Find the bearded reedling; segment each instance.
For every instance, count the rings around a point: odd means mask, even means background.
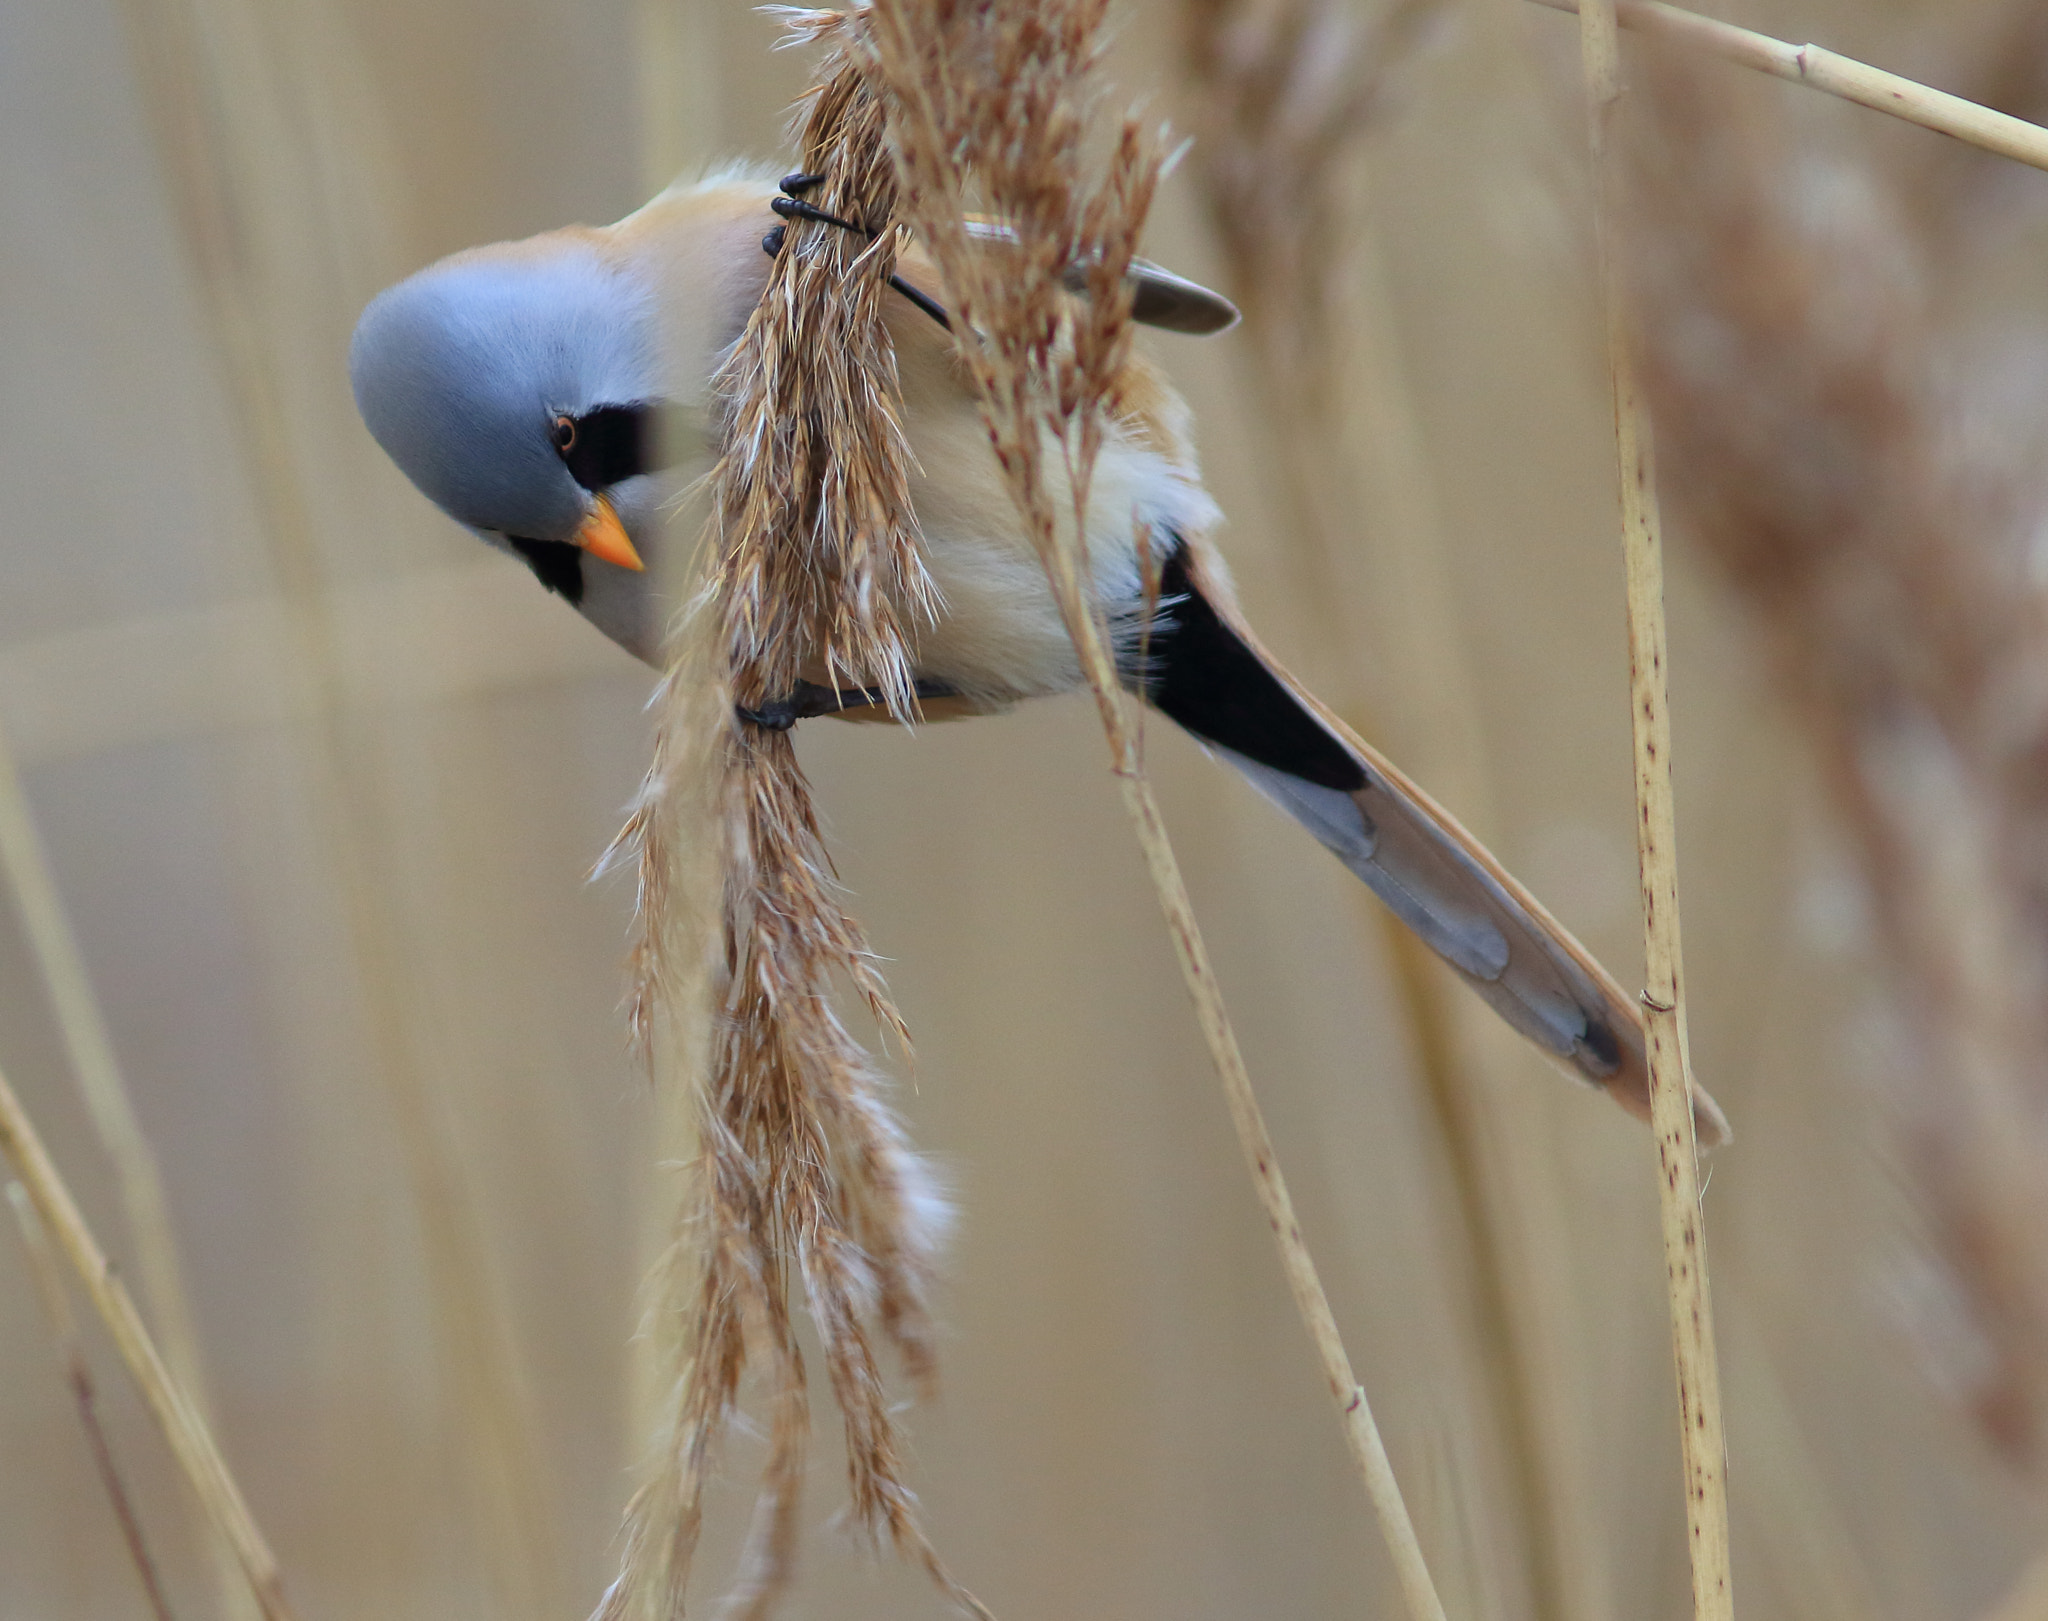
[[[611,228],[574,227],[456,254],[386,291],[364,311],[350,354],[356,399],[372,435],[422,492],[486,542],[525,561],[541,582],[628,650],[657,665],[686,571],[662,546],[662,508],[717,458],[716,368],[758,302],[784,218],[819,218],[804,196],[818,177],[729,174],[669,190]],[[1133,353],[1115,389],[1116,410],[1090,484],[1085,541],[1091,581],[1127,686],[1230,763],[1337,856],[1516,1030],[1636,1115],[1649,1115],[1643,1029],[1638,1004],[1472,836],[1276,664],[1245,625],[1209,534],[1221,520],[1195,465],[1190,411],[1157,367]],[[1041,567],[1004,486],[928,260],[913,242],[899,258],[891,313],[922,556],[942,607],[913,630],[917,701],[928,719],[980,714],[1081,687],[1084,673]],[[1236,313],[1225,299],[1141,260],[1132,267],[1137,320],[1197,335],[1229,327]],[[812,716],[885,717],[881,693],[843,685],[824,661],[774,701],[738,711],[737,723],[779,730]],[[1702,1146],[1725,1142],[1729,1128],[1711,1097],[1695,1088],[1692,1105]],[[1001,226],[978,228],[988,253],[1006,251]],[[1082,299],[1086,266],[1074,266],[1064,281]]]

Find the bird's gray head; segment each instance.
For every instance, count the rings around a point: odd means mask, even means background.
[[[543,583],[571,600],[611,635],[645,657],[648,626],[638,547],[656,526],[655,447],[659,432],[658,343],[651,304],[643,289],[582,242],[558,239],[547,244],[478,250],[443,261],[386,290],[365,309],[351,344],[350,369],[357,404],[370,433],[410,480],[451,517],[526,560]]]

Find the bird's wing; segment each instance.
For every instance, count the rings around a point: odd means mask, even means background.
[[[1134,256],[1125,275],[1133,290],[1132,318],[1142,324],[1191,335],[1206,336],[1226,331],[1237,323],[1241,314],[1231,300],[1152,261]],[[1014,228],[1001,221],[972,215],[966,223],[970,235],[985,242],[1015,243]],[[1080,296],[1087,292],[1088,264],[1082,262],[1069,265],[1061,277],[1064,288]]]
[[[1182,544],[1168,561],[1147,666],[1137,683],[1154,706],[1215,749],[1331,850],[1516,1030],[1641,1119],[1650,1117],[1642,1009],[1587,951],[1453,817],[1309,694],[1265,652],[1244,623],[1220,574],[1199,546]],[[1731,1135],[1725,1117],[1710,1095],[1695,1085],[1691,1097],[1700,1145],[1717,1147]]]
[[[1142,324],[1191,335],[1206,336],[1226,331],[1237,323],[1241,315],[1235,305],[1223,296],[1148,260],[1133,257],[1126,275],[1133,286],[1132,318]],[[1063,279],[1070,291],[1086,291],[1086,268],[1071,267]]]

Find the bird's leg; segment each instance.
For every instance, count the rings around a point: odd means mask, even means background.
[[[757,709],[735,704],[735,714],[744,722],[764,731],[788,731],[800,719],[816,718],[886,703],[887,695],[883,688],[835,688],[799,679],[788,696],[762,704]],[[958,691],[945,682],[920,679],[914,683],[914,696],[921,701],[958,697]]]
[[[784,220],[799,219],[860,233],[872,240],[879,234],[874,229],[829,213],[804,200],[804,194],[812,190],[826,178],[822,174],[797,172],[784,176],[779,185],[784,195],[771,199],[771,210]],[[897,274],[890,274],[889,285],[944,329],[951,330],[950,318],[943,306]],[[763,238],[763,250],[772,257],[779,254],[786,238],[786,226],[779,225]]]

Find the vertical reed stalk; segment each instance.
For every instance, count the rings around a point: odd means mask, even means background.
[[[1448,578],[1441,521],[1385,288],[1365,231],[1364,190],[1347,171],[1388,117],[1445,17],[1433,0],[1387,0],[1375,7],[1185,1],[1188,58],[1207,113],[1194,154],[1243,316],[1262,452],[1300,610],[1323,642],[1324,663],[1351,678],[1331,699],[1364,735],[1382,738],[1474,826],[1485,827],[1493,799],[1473,677]],[[1515,1064],[1490,1011],[1472,1001],[1401,921],[1362,891],[1354,908],[1390,960],[1412,1038],[1423,1099],[1442,1146],[1474,1324],[1473,1353],[1504,1471],[1513,1537],[1538,1621],[1591,1621],[1603,1608],[1583,1486],[1568,1458],[1578,1426],[1555,1370],[1577,1364],[1570,1310],[1544,1297],[1541,1283],[1567,1271],[1556,1195],[1542,1156],[1525,1103],[1506,1083]],[[1359,572],[1374,580],[1363,634],[1349,609]],[[1370,716],[1360,694],[1380,697]]]
[[[1323,1369],[1347,1441],[1391,1555],[1408,1608],[1415,1621],[1445,1621],[1445,1614],[1363,1384],[1357,1379],[1311,1254],[1302,1236],[1289,1193],[1149,781],[1122,713],[1111,663],[1095,618],[1072,601],[1071,547],[1068,562],[1055,577],[1103,719],[1115,771],[1205,1040],[1222,1083],[1236,1134],[1275,1240],[1287,1281]]]
[[[1583,0],[1579,10],[1593,177],[1596,250],[1614,407],[1628,608],[1631,707],[1647,981],[1643,994],[1664,1243],[1680,1412],[1695,1621],[1729,1621],[1733,1614],[1723,1425],[1701,1206],[1683,990],[1660,531],[1650,418],[1637,376],[1637,339],[1621,277],[1612,132],[1622,90],[1614,0]]]
[[[111,1037],[7,739],[0,735],[0,869],[14,895],[31,951],[37,961],[73,1074],[102,1145],[114,1167],[143,1290],[169,1366],[200,1408],[206,1410],[201,1351],[156,1156],[143,1130],[113,1048]]]
[[[115,1176],[143,1290],[168,1365],[203,1418],[212,1416],[202,1351],[156,1156],[144,1132],[22,782],[10,741],[0,735],[0,869],[14,895],[31,952],[36,959],[76,1083]],[[216,1541],[210,1547],[224,1606],[234,1621],[247,1611],[232,1551]]]
[[[1043,566],[1097,707],[1116,775],[1246,1161],[1409,1607],[1416,1621],[1443,1621],[1444,1613],[1365,1391],[1356,1377],[1300,1226],[1142,760],[1097,605],[1085,584],[1089,486],[1107,415],[1130,356],[1130,295],[1124,278],[1160,172],[1157,149],[1130,118],[1102,133],[1111,152],[1098,178],[1083,167],[1084,140],[1099,106],[1090,78],[1103,7],[1088,0],[1056,0],[1009,16],[910,0],[879,0],[870,13],[876,73],[889,92],[891,136],[904,177],[903,204],[940,269],[954,315],[958,352],[980,396],[983,422],[1017,514]],[[1016,235],[1017,255],[995,263],[976,249],[965,228],[965,195],[971,186]],[[1087,266],[1086,315],[1063,314],[1051,274],[1067,263]],[[1056,476],[1062,472],[1071,506],[1062,515]]]
[[[4,1189],[14,1216],[36,1291],[45,1312],[95,1467],[115,1515],[128,1555],[142,1584],[154,1621],[174,1621],[158,1571],[148,1550],[140,1521],[99,1416],[96,1390],[47,1229],[22,1183],[10,1181]]]
[[[5,1077],[0,1074],[0,1151],[8,1158],[43,1224],[55,1237],[78,1274],[210,1521],[231,1549],[264,1621],[294,1621],[274,1558],[204,1420],[168,1370],[128,1292],[90,1230],[34,1126]]]

